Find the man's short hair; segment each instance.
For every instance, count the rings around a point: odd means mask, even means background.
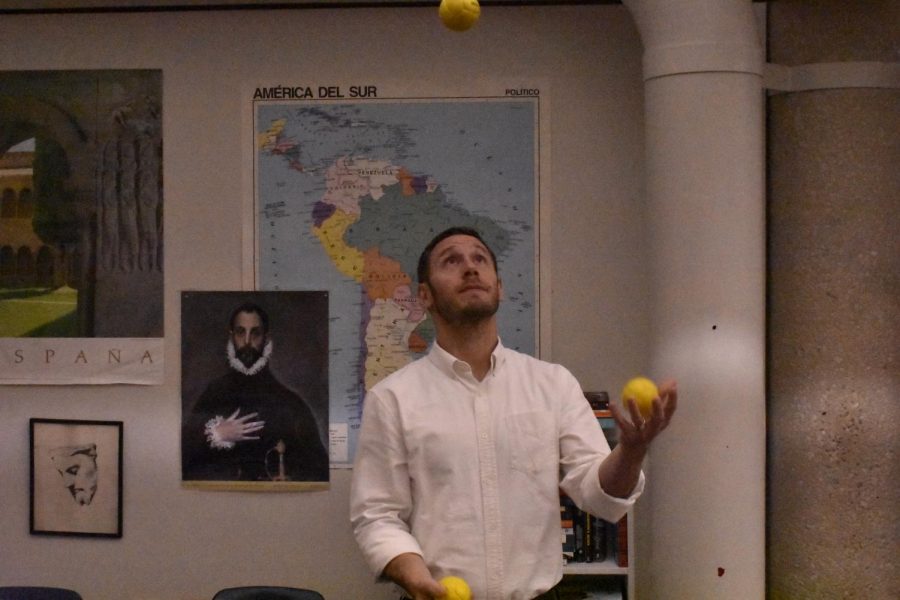
[[[493,250],[476,229],[470,227],[460,226],[455,226],[447,229],[436,235],[426,246],[419,258],[417,268],[417,278],[419,283],[428,283],[430,274],[430,256],[436,245],[446,238],[456,235],[464,235],[472,237],[481,242],[489,252],[495,271],[499,278],[499,271],[496,257]]]
[[[234,309],[229,320],[229,331],[233,331],[236,317],[241,313],[252,313],[258,315],[262,324],[265,335],[269,333],[269,319],[268,315],[264,309],[258,305],[252,302],[245,302]]]

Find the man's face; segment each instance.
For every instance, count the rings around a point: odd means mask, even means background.
[[[54,465],[62,477],[64,486],[68,489],[77,503],[81,505],[89,505],[97,489],[97,468],[95,455],[87,452],[71,452],[68,448],[57,449],[52,457]]]
[[[266,335],[259,315],[251,312],[240,312],[235,318],[231,332],[231,337],[235,350],[235,355],[245,366],[250,367],[262,356],[262,351],[266,341]]]
[[[473,324],[494,316],[498,309],[502,287],[488,249],[476,238],[466,235],[453,235],[439,242],[433,250],[429,259],[430,274],[427,283],[421,284],[419,290],[420,300],[431,313],[452,325]]]

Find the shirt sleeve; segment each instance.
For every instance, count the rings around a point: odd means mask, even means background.
[[[412,503],[406,452],[395,398],[389,392],[383,398],[371,391],[365,399],[362,423],[356,449],[350,495],[350,518],[356,540],[369,567],[376,576],[380,577],[386,565],[399,554],[410,552],[422,555],[421,547],[410,532],[408,522],[412,509]]]
[[[610,522],[616,522],[631,508],[644,489],[645,479],[642,471],[638,481],[629,498],[612,497],[602,489],[599,480],[600,465],[610,453],[610,447],[576,379],[566,370],[560,389],[562,396],[560,418],[560,450],[561,488],[581,509]]]

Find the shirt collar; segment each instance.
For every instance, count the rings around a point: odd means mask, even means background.
[[[433,341],[428,357],[441,371],[450,376],[457,376],[464,372],[471,372],[470,365],[454,356],[440,346],[437,341]],[[501,368],[505,361],[505,348],[502,344],[502,340],[498,337],[496,345],[491,355],[491,365],[489,374],[494,374],[498,368]]]

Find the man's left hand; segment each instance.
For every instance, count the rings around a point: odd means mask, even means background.
[[[668,426],[677,407],[677,383],[673,380],[666,380],[659,387],[659,395],[652,402],[650,415],[645,418],[640,412],[634,400],[627,398],[627,407],[628,415],[625,414],[624,409],[614,402],[610,402],[610,409],[619,428],[619,442],[627,447],[647,447],[657,435]]]

